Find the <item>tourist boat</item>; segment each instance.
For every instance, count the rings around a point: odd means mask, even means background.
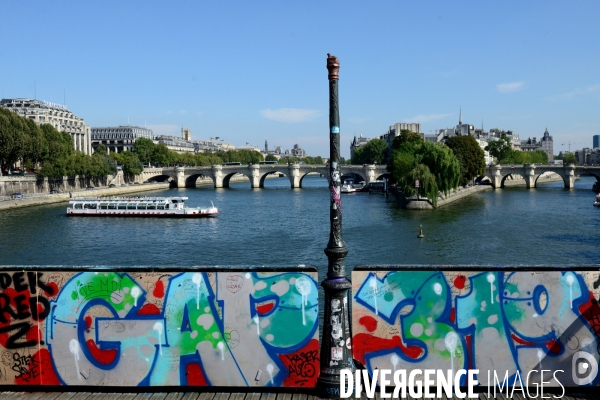
[[[600,207],[600,195],[599,193],[596,197],[595,202],[592,204],[596,207]]]
[[[83,197],[71,199],[67,211],[67,216],[119,216],[152,217],[191,218],[216,216],[219,212],[211,201],[211,207],[203,208],[193,208],[184,206],[184,203],[189,197]]]

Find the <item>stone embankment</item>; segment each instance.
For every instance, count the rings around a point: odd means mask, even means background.
[[[437,207],[441,207],[476,193],[493,189],[491,185],[473,185],[475,186],[460,187],[447,195],[449,196],[440,195],[437,202]],[[396,197],[399,204],[406,209],[433,209],[432,205],[428,199],[406,199],[399,195]],[[537,184],[562,181],[561,177],[555,174],[551,174],[549,175],[543,175],[538,178]],[[506,179],[504,185],[506,187],[512,187],[525,186],[525,180],[521,178],[519,179]]]
[[[143,184],[110,188],[106,187],[102,188],[96,188],[92,190],[79,190],[71,192],[74,197],[93,197],[116,196],[154,190],[163,190],[169,187],[170,183],[163,183]],[[6,197],[0,198],[0,210],[48,204],[66,202],[70,200],[69,192],[56,194],[37,194],[25,195],[21,198],[14,198]]]

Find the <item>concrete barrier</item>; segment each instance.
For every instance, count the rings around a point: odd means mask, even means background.
[[[497,376],[502,383],[506,378],[509,386],[531,386],[539,385],[572,387],[587,385],[597,386],[600,381],[598,370],[600,335],[600,307],[597,301],[600,295],[600,266],[568,268],[509,267],[505,268],[426,266],[399,266],[395,267],[357,267],[352,273],[353,290],[352,297],[353,356],[372,374],[374,370],[453,370],[455,375],[459,370],[478,370],[476,377],[480,385],[493,385]],[[462,386],[468,382],[466,374],[459,379]]]
[[[215,267],[132,269],[104,268],[0,267],[0,346],[1,364],[0,385],[82,386],[99,388],[180,386],[275,387],[315,387],[319,369],[318,297],[316,268],[299,267],[286,269]]]

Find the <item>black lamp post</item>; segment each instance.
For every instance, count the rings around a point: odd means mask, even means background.
[[[352,371],[353,365],[351,347],[351,338],[349,318],[348,295],[351,284],[346,278],[346,274],[344,260],[348,252],[342,236],[341,182],[339,160],[340,138],[338,96],[339,60],[328,53],[327,64],[329,84],[330,119],[330,149],[329,172],[330,206],[330,235],[327,247],[324,251],[328,258],[328,265],[327,278],[322,283],[325,295],[323,330],[321,344],[319,387],[322,397],[339,397],[340,383],[340,371],[345,369]]]

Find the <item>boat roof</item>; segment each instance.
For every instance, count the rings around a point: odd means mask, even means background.
[[[158,202],[163,202],[176,200],[177,201],[185,201],[189,198],[185,196],[161,197],[147,197],[125,196],[120,197],[80,197],[71,199],[70,202]]]

